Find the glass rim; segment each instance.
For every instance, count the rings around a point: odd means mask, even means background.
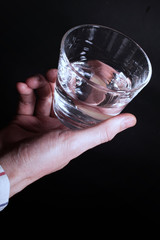
[[[152,66],[149,58],[145,51],[144,51],[142,47],[131,38],[121,32],[110,27],[105,26],[96,24],[81,24],[83,25],[78,25],[69,29],[63,36],[61,41],[61,45],[60,48],[63,53],[65,58],[73,71],[80,77],[84,79],[89,85],[104,92],[112,92],[121,94],[122,93],[127,93],[134,92],[146,86],[150,80],[152,75]],[[137,46],[144,55],[147,61],[149,71],[146,79],[141,85],[136,88],[136,87],[129,90],[119,90],[107,89],[107,88],[93,82],[92,82],[83,76],[73,67],[68,58],[65,51],[64,46],[65,48],[64,44],[65,40],[70,33],[77,29],[83,28],[86,27],[101,28],[103,29],[110,30],[117,33],[126,38]]]

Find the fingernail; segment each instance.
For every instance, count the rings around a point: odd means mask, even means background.
[[[129,116],[131,117],[125,117],[122,121],[121,125],[121,129],[124,130],[130,127],[133,127],[136,123],[136,118],[132,116],[133,117]]]

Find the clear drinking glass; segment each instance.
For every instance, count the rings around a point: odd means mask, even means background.
[[[60,55],[58,69],[58,77],[56,83],[54,102],[54,110],[56,115],[65,126],[74,129],[80,129],[92,126],[104,120],[119,114],[132,99],[144,88],[151,78],[152,70],[151,64],[146,54],[138,44],[128,37],[117,31],[107,27],[96,25],[82,25],[73,28],[66,33],[63,38],[61,44]]]

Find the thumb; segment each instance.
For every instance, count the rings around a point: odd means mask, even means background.
[[[70,145],[74,148],[76,156],[75,157],[79,155],[87,150],[96,146],[103,143],[107,142],[111,140],[115,137],[115,135],[126,129],[130,127],[133,127],[136,123],[136,118],[135,116],[131,114],[125,113],[126,114],[121,114],[112,118],[109,119],[93,127],[86,129],[72,132],[72,144]]]

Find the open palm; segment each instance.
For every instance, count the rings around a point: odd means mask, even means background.
[[[46,78],[40,75],[27,79],[25,83],[21,82],[17,83],[17,89],[20,95],[20,99],[16,117],[10,124],[11,125],[0,131],[0,146],[1,154],[0,163],[5,170],[10,180],[11,186],[11,196],[20,191],[28,185],[40,178],[50,173],[57,171],[69,163],[73,159],[85,151],[95,146],[110,140],[118,133],[123,130],[136,124],[136,118],[130,114],[121,114],[98,125],[87,129],[73,131],[62,125],[58,119],[54,116],[53,107],[53,102],[55,82],[57,75],[57,69],[51,69],[46,73]]]

